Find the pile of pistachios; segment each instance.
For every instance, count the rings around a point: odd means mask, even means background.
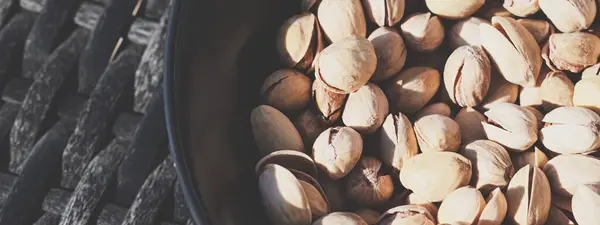
[[[275,46],[284,66],[266,78],[260,92],[263,103],[252,110],[250,117],[253,135],[260,158],[255,168],[262,203],[272,224],[316,225],[355,224],[434,225],[565,224],[600,225],[600,89],[600,16],[596,17],[600,2],[593,0],[399,0],[303,0],[297,14],[283,22],[277,34]]]

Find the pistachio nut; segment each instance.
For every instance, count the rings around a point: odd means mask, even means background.
[[[490,86],[491,78],[491,67],[489,59],[481,46],[461,46],[454,51],[449,57],[446,63],[443,75],[445,87],[452,101],[462,107],[468,106],[473,107],[479,105],[483,100],[487,93]]]
[[[491,78],[491,84],[485,99],[484,99],[482,104],[482,108],[489,110],[493,104],[498,103],[515,103],[519,95],[519,86],[515,84],[509,82],[504,79],[501,75],[496,73],[492,73]]]
[[[597,97],[600,96],[600,76],[588,77],[590,78],[583,79],[577,82],[574,88],[573,101],[574,105],[577,106],[587,108],[595,112],[600,115],[600,98]]]
[[[304,142],[304,146],[312,146],[317,137],[326,129],[329,127],[329,126],[322,116],[315,112],[316,110],[310,107],[303,110],[296,118],[293,122],[301,136]]]
[[[327,39],[334,43],[342,40],[350,36],[355,36],[366,37],[366,22],[362,6],[360,0],[347,0],[343,1],[335,0],[322,0],[319,5],[317,11],[317,16],[322,29]]]
[[[518,170],[526,165],[529,165],[533,167],[543,168],[546,163],[547,163],[548,159],[548,157],[536,146],[533,147],[533,148],[523,152],[517,153],[513,153],[511,156],[512,162],[515,169]]]
[[[500,188],[496,188],[490,193],[486,199],[486,205],[481,214],[478,221],[477,225],[500,225],[503,221],[507,212],[508,205],[505,197]]]
[[[419,52],[427,52],[432,51],[439,47],[442,43],[445,35],[444,30],[439,18],[429,12],[425,13],[415,13],[407,17],[407,18],[400,26],[405,42],[406,46],[411,50]]]
[[[341,224],[348,225],[368,225],[360,216],[353,213],[347,212],[333,212],[321,218],[313,223],[312,225],[337,225]]]
[[[283,62],[286,66],[295,68],[302,71],[307,71],[312,70],[314,58],[323,48],[322,34],[316,16],[310,13],[302,13],[302,14],[294,16],[286,20],[278,32],[276,42],[277,50]]]
[[[392,182],[392,177],[389,175],[385,175],[382,170],[382,163],[378,159],[368,156],[364,156],[349,174],[346,181],[346,194],[348,199],[362,206],[376,206],[381,204],[390,199],[394,190],[394,186]]]
[[[313,147],[313,158],[318,168],[334,180],[337,180],[347,175],[359,160],[362,153],[363,143],[361,135],[350,127],[333,127],[326,130],[317,137]]]
[[[484,193],[488,193],[494,189],[499,188],[503,188],[507,186],[515,172],[514,168],[507,150],[500,145],[492,141],[486,140],[477,140],[461,147],[458,153],[462,155],[471,161],[473,170],[470,184],[480,190]]]
[[[344,105],[348,97],[348,94],[340,94],[330,91],[322,84],[317,79],[313,83],[312,95],[316,104],[316,106],[324,120],[328,125],[335,123],[340,117],[344,107]]]
[[[288,170],[283,167],[276,164],[266,164],[263,170],[259,177],[259,188],[263,204],[270,220],[274,224],[294,224],[303,225],[310,224],[312,220],[311,210],[305,193],[298,179]]]
[[[437,218],[438,212],[438,207],[434,204],[428,201],[424,200],[417,195],[413,193],[410,193],[406,198],[405,205],[416,205],[421,206],[427,209],[427,211],[431,214],[433,218]]]
[[[576,193],[574,194],[572,202],[573,214],[576,221],[580,224],[597,224],[600,220],[600,214],[597,212],[600,212],[600,184],[596,184],[594,185],[583,185],[579,186]]]
[[[575,225],[575,223],[562,211],[556,207],[552,205],[551,204],[546,225]]]
[[[373,22],[381,27],[388,26],[393,26],[401,20],[404,14],[405,8],[405,0],[363,0],[364,7],[366,16]]]
[[[465,186],[469,183],[472,173],[472,169],[471,162],[466,158],[454,152],[432,152],[430,153],[417,155],[406,161],[400,173],[400,181],[407,189],[411,190],[425,201],[434,202],[442,201],[449,193],[460,187]]]
[[[424,207],[416,205],[404,205],[392,208],[383,213],[379,220],[378,225],[435,225],[435,219]]]
[[[530,112],[535,116],[537,123],[537,129],[538,131],[542,128],[543,124],[542,119],[543,121],[544,114],[540,112],[540,111],[535,108],[528,106],[522,106],[524,109]]]
[[[360,209],[355,211],[355,214],[359,215],[367,224],[377,224],[378,220],[381,215],[380,213],[371,209]]]
[[[492,105],[489,111],[485,112],[485,114],[488,118],[488,122],[482,122],[484,131],[488,139],[497,142],[512,151],[520,152],[525,150],[532,146],[538,139],[537,130],[537,120],[534,114],[520,106],[509,103],[497,103]]]
[[[547,176],[552,188],[553,193],[564,196],[572,196],[576,191],[578,187],[582,185],[600,183],[600,173],[596,172],[600,170],[600,159],[590,156],[574,154],[569,155],[560,155],[555,157],[548,161],[544,167],[544,171]]]
[[[556,33],[551,35],[548,42],[548,56],[553,66],[560,70],[567,70],[574,73],[578,73],[591,66],[597,63],[600,56],[600,38],[592,34],[581,32],[577,32],[573,33]]]
[[[380,27],[371,33],[367,39],[372,42],[377,58],[377,67],[371,79],[373,81],[380,81],[385,80],[398,73],[403,68],[407,58],[407,52],[406,47],[402,38],[396,29],[391,27]],[[399,0],[403,2],[405,0]]]
[[[329,204],[330,208],[332,212],[339,211],[343,211],[347,210],[347,202],[344,191],[342,180],[333,180],[328,176],[324,176],[322,175],[318,177],[318,182],[321,186],[324,192]]]
[[[447,103],[439,102],[438,103],[434,103],[426,106],[415,113],[413,117],[412,117],[414,121],[416,121],[421,118],[425,116],[437,114],[449,117],[451,116],[451,110]]]
[[[555,206],[560,209],[572,213],[572,196],[569,196],[569,197],[556,194],[553,194],[551,198],[551,202],[553,206]]]
[[[423,153],[427,153],[439,151],[450,151],[454,152],[457,151],[461,143],[461,135],[459,125],[450,118],[439,114],[435,114],[433,115],[425,116],[416,121],[414,125],[414,129],[419,146]]]
[[[527,17],[534,14],[540,10],[539,3],[538,5],[538,0],[529,0],[525,1],[517,0],[504,0],[504,2],[503,6],[511,13],[517,16],[522,17]]]
[[[568,33],[583,30],[589,27],[593,22],[597,12],[597,8],[595,0],[539,0],[539,5],[541,9],[548,18],[561,32]]]
[[[550,205],[551,195],[550,186],[547,179],[542,170],[536,167],[532,167],[527,165],[518,171],[510,182],[506,192],[506,197],[508,204],[507,218],[515,224],[530,224],[541,225],[545,223],[547,219]]]
[[[600,76],[600,63],[598,63],[586,69],[582,72],[582,77],[580,78],[585,79]]]
[[[404,161],[418,154],[418,146],[414,131],[411,123],[405,115],[401,113],[392,113],[385,118],[380,134],[380,144],[379,157],[385,165],[391,167],[396,171],[401,171]]]
[[[280,111],[268,105],[260,105],[252,110],[251,115],[251,125],[254,139],[259,151],[263,155],[267,155],[275,151],[284,149],[304,152],[304,145],[300,135],[290,120]]]
[[[438,222],[441,224],[473,224],[477,222],[486,204],[485,200],[480,191],[475,188],[469,186],[465,186],[457,189],[450,193],[443,201],[440,206],[438,213]]]
[[[344,124],[363,134],[367,134],[375,132],[383,123],[385,118],[389,112],[389,107],[387,99],[382,90],[376,85],[372,83],[369,83],[355,92],[350,93],[343,112],[342,115],[342,120]]]
[[[315,74],[316,79],[325,87],[332,92],[343,94],[354,92],[366,84],[376,70],[377,58],[372,44],[365,38],[358,36],[349,36],[331,44],[320,53],[316,59]],[[323,2],[350,2],[348,1],[343,1],[329,0]]]
[[[284,167],[287,169],[291,169],[303,172],[312,177],[317,177],[317,169],[315,164],[313,160],[307,155],[302,152],[300,152],[293,150],[279,150],[274,152],[273,152],[259,160],[255,167],[255,171],[257,175],[260,175],[266,165],[271,164],[276,164]]]
[[[461,46],[467,45],[476,46],[482,45],[481,44],[479,26],[482,26],[482,24],[491,26],[490,22],[486,20],[479,18],[475,17],[471,17],[460,21],[453,25],[448,35],[448,39],[449,43],[451,49],[455,49]]]
[[[303,109],[308,105],[310,98],[311,81],[307,76],[297,71],[289,69],[282,69],[274,72],[266,78],[261,88],[260,93],[265,103],[274,107],[282,111],[291,111]]]
[[[476,12],[480,8],[485,4],[485,0],[462,0],[458,1],[436,0],[425,0],[426,5],[429,10],[437,15],[443,18],[450,19],[459,19],[468,17]]]
[[[542,106],[545,111],[549,112],[558,107],[565,106],[573,106],[573,102],[574,86],[570,79],[562,72],[550,72],[546,77],[542,83],[540,87],[540,97],[542,101]]]
[[[311,184],[302,180],[299,180],[300,185],[301,185],[309,203],[309,208],[310,208],[313,220],[324,216],[330,212],[329,205],[324,194],[322,190],[320,191],[314,186]]]
[[[460,110],[456,116],[454,120],[459,126],[461,134],[461,144],[467,144],[473,141],[478,140],[487,139],[483,127],[482,122],[487,121],[486,117],[475,109],[469,107],[465,107]]]
[[[521,87],[519,94],[519,104],[522,106],[529,106],[541,109],[543,103],[541,93],[541,86],[547,75],[551,72],[550,68],[543,66],[536,82],[536,85],[532,87]]]
[[[547,149],[561,154],[584,153],[589,153],[597,150],[600,146],[600,116],[589,109],[578,107],[560,107],[546,114],[543,120],[545,125],[540,132],[540,140]]]
[[[518,19],[517,21],[530,32],[539,45],[540,44],[544,42],[548,39],[550,35],[554,33],[554,28],[551,23],[545,20],[527,19]],[[536,2],[536,5],[538,0],[534,0],[530,2]],[[508,1],[515,1],[513,0],[505,0]]]
[[[438,71],[432,68],[424,67],[413,67],[405,70],[391,79],[387,86],[384,87],[384,91],[389,101],[392,112],[400,112],[410,114],[414,113],[425,106],[433,97],[437,91],[440,85],[440,75]]]
[[[480,32],[482,45],[488,54],[495,67],[506,80],[512,83],[525,87],[530,87],[534,86],[542,64],[540,49],[536,41],[529,31],[514,19],[507,17],[496,17],[492,17],[492,24],[495,29],[489,26],[480,26]]]

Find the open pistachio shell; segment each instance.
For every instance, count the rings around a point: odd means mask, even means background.
[[[546,148],[550,150],[561,154],[584,153],[595,152],[600,146],[600,116],[589,109],[577,107],[560,107],[546,114],[543,120],[545,125],[540,132],[540,139]]]
[[[490,86],[491,78],[491,65],[486,53],[480,46],[461,46],[454,51],[449,57],[445,65],[443,76],[446,90],[452,101],[462,107],[473,107],[479,105],[483,100],[487,93]]]
[[[368,19],[374,22],[381,27],[386,26],[393,26],[401,20],[404,14],[405,8],[405,0],[362,0],[365,9],[365,13]]]
[[[597,12],[596,2],[593,0],[539,0],[539,6],[544,13],[553,23],[559,30],[565,33],[568,33],[585,29],[589,27],[593,22]]]
[[[307,225],[312,222],[311,212],[308,199],[301,185],[295,176],[288,170],[281,166],[274,164],[267,164],[264,168],[259,177],[259,188],[263,203],[265,207],[268,216],[273,224],[288,224]]]
[[[434,217],[432,218],[437,218],[439,208],[434,204],[428,201],[424,200],[414,193],[410,193],[406,198],[405,206],[406,205],[418,205],[423,207],[427,209],[427,211]]]
[[[310,71],[313,67],[313,61],[316,55],[323,49],[322,36],[320,28],[316,16],[310,13],[302,13],[302,14],[294,16],[284,22],[277,35],[276,44],[279,54],[286,66],[296,68],[302,71]]]
[[[597,224],[600,220],[600,184],[593,185],[582,185],[578,187],[577,191],[573,197],[572,203],[573,213],[575,219],[578,223],[583,225],[588,224]]]
[[[536,146],[534,146],[533,149],[518,153],[513,153],[511,159],[512,157],[512,162],[515,169],[516,170],[518,170],[526,165],[529,165],[533,167],[543,168],[546,163],[547,163],[548,159],[548,157]]]
[[[401,171],[404,162],[414,156],[418,154],[418,147],[416,137],[411,123],[405,115],[401,113],[394,113],[387,116],[380,132],[380,144],[379,157],[385,165],[392,167],[396,171]]]
[[[590,156],[572,154],[570,155],[560,155],[555,157],[548,161],[544,167],[544,171],[551,185],[553,193],[565,196],[572,196],[580,185],[600,183],[600,173],[596,172],[600,170],[600,159]]]
[[[486,205],[486,203],[480,191],[475,188],[469,186],[465,186],[455,190],[446,197],[441,204],[438,213],[438,222],[441,224],[454,224],[459,223],[472,224],[478,221],[481,213]]]
[[[481,214],[478,221],[477,225],[500,225],[503,221],[507,212],[508,204],[507,206],[507,201],[505,197],[500,188],[495,188],[489,195],[486,200],[486,205]]]
[[[318,190],[316,187],[309,183],[302,180],[299,181],[306,195],[309,204],[313,219],[319,218],[329,213],[330,209],[329,210],[329,205],[323,192]]]
[[[360,216],[353,213],[347,212],[333,212],[321,218],[313,223],[312,225],[338,225],[342,224],[347,225],[368,225]]]
[[[404,205],[402,206],[395,207],[388,210],[382,214],[379,220],[378,225],[435,225],[435,218],[429,213],[427,209],[421,206],[415,205]]]
[[[540,10],[539,3],[538,5],[538,0],[525,1],[513,0],[504,0],[504,2],[503,6],[511,13],[517,16],[522,17],[526,17],[531,15],[534,14]]]
[[[592,34],[581,32],[577,32],[575,33],[557,33],[550,36],[548,43],[549,53],[549,57],[554,67],[560,70],[567,70],[577,74],[586,68],[597,63],[600,56],[600,38]]]
[[[271,164],[277,164],[284,167],[288,169],[294,169],[305,173],[313,177],[317,177],[317,169],[313,160],[309,156],[304,153],[292,150],[280,150],[272,153],[264,157],[255,165],[255,171],[259,176],[266,165]]]
[[[460,128],[461,134],[461,144],[465,145],[473,141],[478,140],[487,139],[483,128],[482,122],[486,122],[487,118],[481,113],[474,109],[470,107],[465,107],[460,110],[454,119]]]
[[[565,213],[556,207],[555,206],[551,206],[550,208],[546,225],[575,225],[575,224],[569,217],[565,215]]]
[[[492,141],[486,140],[477,140],[463,146],[458,153],[464,156],[472,162],[473,171],[471,181],[471,185],[482,191],[483,193],[487,193],[497,188],[503,188],[507,186],[515,171],[508,152],[500,145]]]
[[[419,146],[423,153],[428,153],[438,151],[457,151],[461,143],[461,135],[459,125],[454,121],[448,117],[437,114],[427,116],[423,117],[416,121],[414,125],[414,129]]]
[[[426,5],[429,10],[434,13],[444,18],[451,19],[459,19],[468,17],[476,12],[480,8],[485,4],[485,0],[462,0],[458,1],[438,0],[425,0]]]
[[[336,93],[329,90],[319,81],[315,80],[312,87],[312,96],[318,110],[323,118],[324,122],[330,125],[336,122],[341,116],[345,103],[349,95],[345,94]]]
[[[482,123],[485,132],[488,139],[499,143],[508,149],[508,150],[520,152],[525,150],[532,146],[537,140],[537,120],[534,114],[518,105],[507,103],[497,103],[492,105],[490,110],[485,113],[488,118],[488,122]]]
[[[368,83],[355,92],[350,93],[342,114],[342,120],[346,126],[350,127],[363,134],[368,134],[373,133],[380,128],[389,112],[389,103],[383,91],[375,84],[371,83]]]
[[[359,160],[363,149],[363,141],[361,135],[350,127],[334,127],[326,130],[317,138],[313,147],[313,158],[317,167],[331,178],[337,180],[347,175]]]
[[[547,74],[540,87],[540,97],[542,102],[542,106],[545,111],[549,112],[558,107],[565,106],[573,106],[574,85],[568,77],[564,73],[560,72],[551,72]]]
[[[600,98],[596,97],[600,95],[600,76],[588,77],[590,78],[583,79],[577,82],[574,88],[573,102],[575,106],[587,108],[592,110],[600,115]]]
[[[367,224],[377,224],[378,220],[381,215],[380,213],[371,209],[360,209],[355,211],[355,213],[361,217]]]
[[[301,137],[291,121],[281,112],[271,106],[266,105],[262,105],[253,109],[251,113],[251,125],[254,139],[259,151],[263,155],[267,155],[275,151],[286,149],[304,152],[304,145]]]
[[[541,225],[546,222],[551,202],[551,192],[548,180],[541,169],[527,165],[517,172],[511,181],[506,192],[506,196],[508,204],[507,218],[515,224],[524,224]]]
[[[356,35],[357,36],[366,37],[366,22],[362,6],[360,0],[347,0],[343,1],[335,0],[322,0],[319,5],[317,11],[317,16],[318,18],[326,38],[334,43],[339,41],[347,37]]]
[[[425,106],[434,96],[440,86],[440,73],[435,69],[427,67],[413,67],[404,70],[399,74],[393,77],[388,84],[384,87],[384,91],[389,101],[390,107],[390,111],[395,112],[400,112],[408,114],[414,113]]]

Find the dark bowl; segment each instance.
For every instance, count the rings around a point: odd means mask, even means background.
[[[249,122],[251,109],[259,104],[259,89],[265,77],[278,68],[282,68],[276,55],[275,46],[275,33],[284,20],[299,11],[300,1],[262,0],[209,0],[205,1],[183,0],[174,0],[171,12],[166,52],[165,95],[166,112],[171,149],[175,161],[181,187],[193,218],[196,224],[208,225],[215,224],[223,225],[234,224],[269,224],[260,201],[253,166],[258,160],[258,154],[253,140]]]

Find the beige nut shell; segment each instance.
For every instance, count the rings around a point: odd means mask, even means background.
[[[427,67],[413,67],[405,70],[391,79],[389,83],[384,87],[384,91],[389,101],[391,112],[400,112],[410,114],[414,113],[425,106],[434,96],[440,86],[440,73],[435,69]]]
[[[336,0],[322,0],[319,4],[317,11],[317,16],[324,34],[327,39],[334,43],[342,40],[350,36],[355,36],[366,37],[366,22],[362,6],[360,0],[346,0],[342,1]]]
[[[425,0],[425,4],[430,11],[441,17],[449,19],[458,19],[465,18],[473,14],[480,8],[485,4],[485,0],[462,0],[458,1],[438,0]]]
[[[411,123],[405,115],[401,113],[394,113],[387,116],[383,124],[380,134],[380,144],[379,157],[385,165],[392,167],[396,171],[401,171],[404,162],[414,156],[418,154],[418,147],[416,137]]]
[[[404,67],[407,57],[407,52],[405,44],[402,38],[396,29],[391,27],[380,27],[371,33],[368,38],[374,47],[377,58],[377,65],[376,70],[371,79],[373,81],[380,81],[388,79],[399,72]]]
[[[267,213],[272,223],[277,224],[289,224],[306,225],[311,223],[312,219],[309,203],[305,193],[296,177],[288,170],[281,166],[274,164],[267,164],[260,175],[258,183],[261,196],[263,202]]]
[[[267,155],[275,151],[282,150],[294,150],[304,152],[304,145],[301,136],[292,123],[282,112],[268,105],[262,105],[253,109],[251,113],[251,125],[254,139],[259,151],[263,155]]]
[[[475,188],[469,186],[465,186],[455,190],[446,197],[441,204],[438,213],[438,222],[441,224],[474,224],[479,218],[486,205],[486,203],[480,191]]]
[[[492,141],[486,140],[477,140],[461,147],[458,153],[469,159],[472,163],[473,172],[470,184],[484,193],[488,193],[497,188],[506,188],[515,172],[514,168],[507,150],[500,145]]]
[[[547,162],[543,169],[550,183],[553,193],[560,195],[569,197],[576,193],[578,186],[589,184],[600,183],[600,173],[596,172],[600,170],[600,159],[595,157],[575,154],[571,154],[569,155],[560,155],[553,158]]]
[[[545,223],[547,219],[550,206],[551,195],[550,186],[548,180],[541,169],[527,165],[517,172],[511,181],[507,189],[506,194],[508,205],[507,218],[516,224],[528,224],[541,225]]]
[[[490,86],[491,78],[491,65],[486,53],[480,46],[461,46],[452,53],[447,60],[443,74],[445,87],[452,101],[462,107],[473,107],[481,104],[487,93]]]
[[[355,92],[350,93],[343,112],[342,115],[342,120],[346,126],[350,127],[363,134],[368,134],[373,133],[380,128],[389,112],[389,104],[384,92],[375,84],[369,83]]]
[[[337,180],[347,175],[359,160],[363,149],[363,141],[361,135],[350,127],[334,127],[333,128],[329,128],[319,135],[313,147],[313,158],[318,168],[329,176],[332,180]]]
[[[421,150],[424,154],[439,151],[450,151],[454,152],[457,151],[461,143],[461,135],[459,125],[454,121],[448,117],[437,114],[427,116],[423,117],[416,121],[414,125],[415,134]]]

